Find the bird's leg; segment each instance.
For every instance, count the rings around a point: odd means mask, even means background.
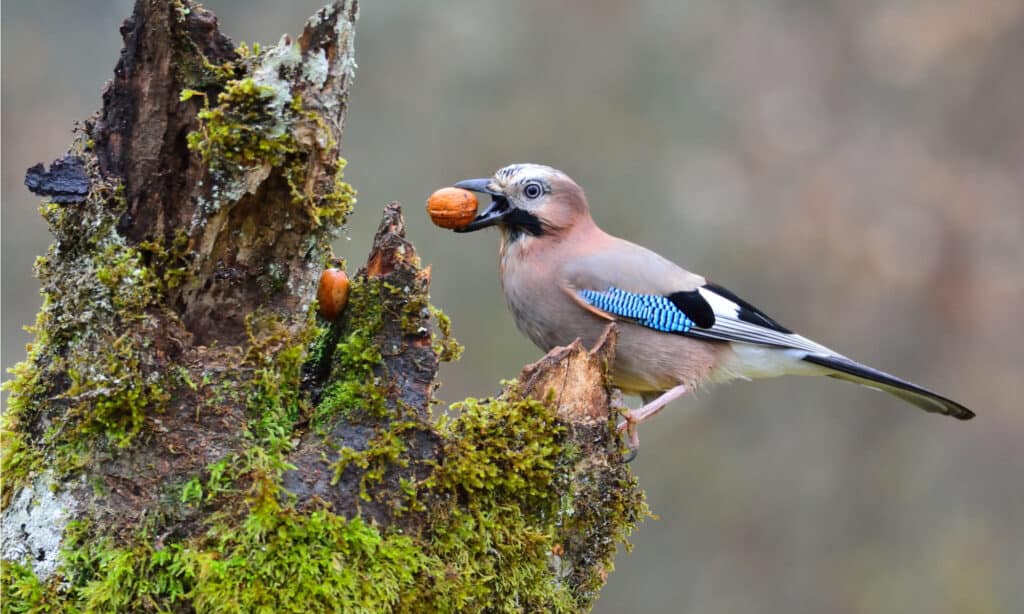
[[[639,447],[639,439],[636,427],[642,422],[658,413],[672,401],[684,395],[688,390],[685,385],[679,385],[666,391],[656,398],[637,409],[628,411],[623,414],[624,422],[618,425],[618,430],[627,432],[629,447],[634,456]]]

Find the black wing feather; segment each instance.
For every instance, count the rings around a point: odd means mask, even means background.
[[[793,331],[783,326],[759,309],[722,286],[708,282],[704,286],[713,292],[733,302],[740,307],[737,315],[738,319],[786,334],[793,334]]]
[[[683,291],[675,292],[666,296],[670,302],[698,326],[704,328],[711,328],[715,323],[715,315],[712,307],[702,295],[696,289],[691,291]]]

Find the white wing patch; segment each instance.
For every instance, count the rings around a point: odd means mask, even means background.
[[[720,340],[796,349],[815,354],[836,355],[833,351],[802,336],[792,333],[786,333],[740,319],[741,306],[727,298],[706,287],[702,287],[697,290],[711,307],[715,314],[715,324],[710,328],[694,327],[688,334],[699,337]]]
[[[739,307],[736,303],[712,291],[706,287],[698,288],[699,294],[705,299],[715,312],[716,318],[720,316],[734,319],[738,317]]]

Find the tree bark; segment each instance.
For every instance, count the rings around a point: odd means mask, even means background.
[[[316,316],[315,284],[322,267],[337,263],[328,243],[350,212],[355,194],[342,178],[342,130],[352,78],[356,0],[339,0],[310,18],[300,36],[262,50],[237,47],[219,32],[212,13],[182,0],[139,0],[121,29],[125,45],[98,115],[81,125],[69,154],[49,167],[29,168],[26,185],[47,199],[41,209],[56,239],[37,267],[45,298],[28,358],[15,369],[3,426],[3,584],[10,611],[53,609],[116,611],[481,611],[588,610],[609,571],[614,551],[646,511],[641,493],[622,461],[605,373],[615,347],[613,329],[590,351],[578,343],[550,352],[493,400],[468,400],[439,422],[430,415],[438,362],[457,352],[444,318],[429,305],[429,275],[407,239],[399,203],[388,204],[366,265],[353,277],[349,305],[333,323]]]

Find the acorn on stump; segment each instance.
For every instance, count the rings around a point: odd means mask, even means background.
[[[326,319],[333,321],[344,308],[347,302],[349,291],[349,278],[343,270],[336,268],[328,268],[321,273],[317,294],[319,314]]]

